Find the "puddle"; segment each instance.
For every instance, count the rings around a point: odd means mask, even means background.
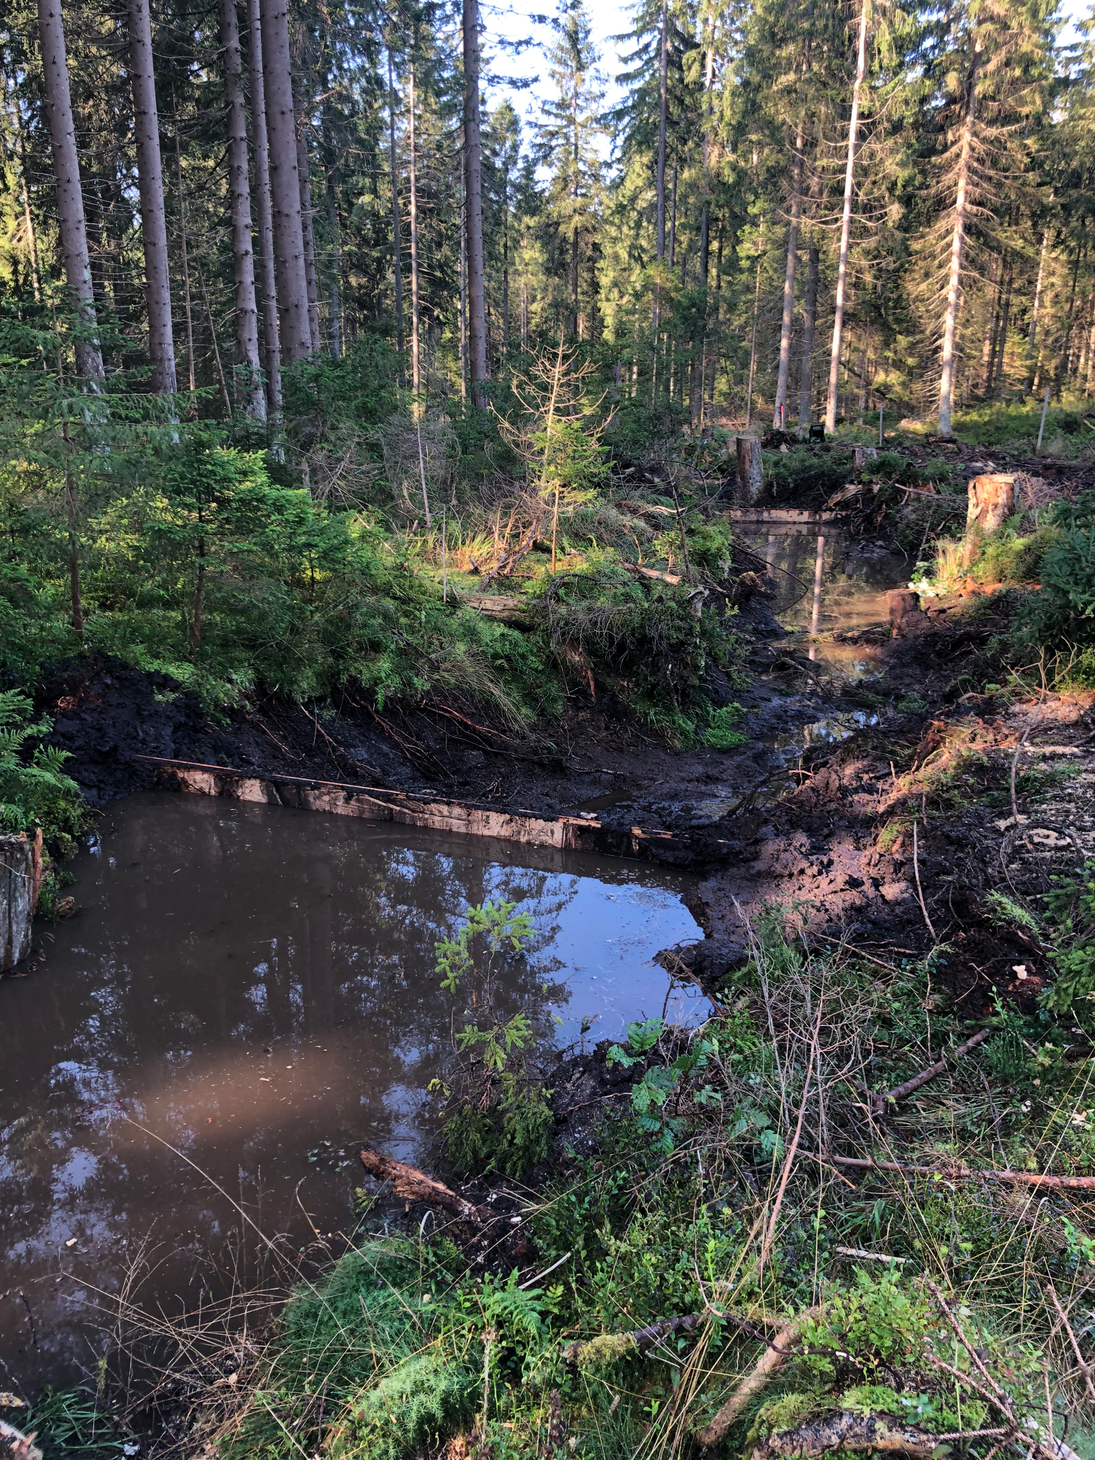
[[[834,633],[888,624],[887,592],[907,582],[909,567],[903,554],[858,552],[840,535],[820,537],[799,533],[746,536],[747,545],[767,561],[775,592],[769,606],[783,628],[821,640],[808,645],[811,658],[829,665],[853,680],[872,678],[881,671],[881,654],[872,646],[833,642]]]
[[[240,1202],[266,1234],[287,1233],[296,1248],[319,1232],[352,1231],[357,1144],[366,1139],[413,1161],[434,1127],[423,1091],[451,1067],[451,1003],[434,973],[434,942],[453,929],[465,905],[503,896],[529,910],[537,931],[531,958],[501,978],[496,998],[505,1016],[525,1008],[545,1046],[576,1041],[583,1016],[598,1016],[589,1038],[619,1037],[629,1019],[662,1013],[668,985],[652,954],[701,932],[680,900],[689,878],[643,864],[382,827],[351,819],[184,796],[144,796],[109,809],[97,841],[73,862],[78,917],[37,934],[48,956],[29,978],[0,982],[4,1054],[0,1075],[0,1210],[6,1257],[0,1281],[0,1387],[69,1382],[94,1365],[98,1342],[88,1327],[97,1289],[114,1293],[143,1242],[158,1265],[138,1294],[143,1307],[177,1312],[199,1297],[206,1258],[219,1255],[239,1218],[228,1199]],[[674,991],[668,1015],[692,1023],[707,1010],[699,995]],[[163,1142],[169,1143],[224,1188],[223,1196]]]

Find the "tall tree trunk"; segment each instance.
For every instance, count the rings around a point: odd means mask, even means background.
[[[510,342],[510,296],[509,221],[509,177],[507,172],[504,181],[502,205],[502,351],[504,359],[508,357]]]
[[[762,232],[760,239],[756,267],[755,289],[752,314],[749,366],[748,377],[745,428],[747,429],[751,426],[753,392],[755,375],[757,328],[758,324],[760,288],[764,241]]]
[[[833,333],[825,424],[828,431],[835,429],[845,303],[853,194],[861,94],[866,74],[869,0],[860,0],[861,9],[857,56],[857,64],[848,134],[847,155]]]
[[[968,94],[960,146],[949,274],[944,321],[939,406],[938,433],[947,438],[952,434],[952,414],[956,357],[957,320],[961,290],[961,270],[968,211],[969,176],[975,116],[980,49],[978,45],[975,51],[968,84]]]
[[[228,147],[227,153],[234,261],[237,388],[247,414],[260,421],[265,421],[267,412],[260,365],[246,118],[242,77],[242,62],[236,0],[219,0],[220,39],[224,54]]]
[[[417,399],[422,387],[421,360],[420,279],[419,275],[416,123],[415,62],[412,58],[409,74],[409,208],[411,287],[411,341],[412,391]]]
[[[288,364],[310,355],[312,345],[305,266],[296,132],[289,45],[287,0],[259,0],[271,185],[272,212],[281,355]]]
[[[307,136],[308,128],[308,115],[300,95],[299,73],[298,72],[295,105],[296,129],[296,143],[306,287],[308,306],[308,317],[312,351],[319,351],[322,343],[319,320],[316,257],[314,234],[314,215],[310,176],[310,162]],[[303,39],[299,38],[298,50],[303,53]]]
[[[486,319],[482,211],[482,155],[480,130],[479,45],[478,27],[479,23],[478,0],[463,0],[464,119],[466,219],[468,293],[470,386],[474,405],[481,410],[487,404],[483,384],[487,380]]]
[[[129,64],[133,102],[148,321],[149,351],[153,390],[172,396],[177,389],[170,286],[168,245],[164,203],[164,191],[150,19],[148,0],[128,0]]]
[[[1000,325],[1000,306],[1003,300],[1003,261],[999,254],[994,257],[988,282],[993,293],[993,304],[988,312],[988,322],[985,326],[984,338],[981,342],[981,396],[988,401],[988,394],[993,386],[993,372],[996,367],[996,332]]]
[[[45,96],[57,199],[59,231],[67,284],[75,305],[78,329],[74,347],[77,374],[95,388],[105,379],[98,335],[82,192],[71,100],[65,41],[60,0],[38,0],[38,21],[43,64]]]
[[[466,236],[466,212],[462,198],[460,225],[460,284],[459,311],[461,400],[466,402],[468,395],[468,353],[467,330],[467,259]]]
[[[774,428],[784,428],[788,392],[794,308],[794,299],[802,200],[803,146],[804,140],[801,122],[797,131],[792,172],[792,198],[785,273],[778,371],[773,420]]]
[[[28,183],[24,131],[20,103],[17,95],[13,95],[9,105],[10,116],[15,138],[24,226],[26,232],[33,290],[36,302],[41,302],[41,274],[37,235],[32,212]]]
[[[812,238],[808,247],[807,283],[804,307],[801,361],[799,392],[799,424],[805,426],[811,423],[813,415],[813,359],[815,339],[819,277],[819,252],[817,243]]]
[[[260,0],[248,0],[249,49],[255,185],[258,221],[259,251],[262,271],[263,337],[268,415],[271,420],[279,421],[281,412],[280,353],[280,333],[278,316],[270,175],[260,8]]]
[[[1010,257],[1008,261],[1003,305],[997,341],[994,374],[990,389],[990,399],[995,400],[1005,373],[1007,343],[1014,277],[1014,262]]]
[[[396,107],[391,46],[387,48],[390,186],[392,198],[392,240],[397,350],[399,356],[401,376],[403,367],[404,335],[401,214],[396,144]]]
[[[667,138],[668,90],[668,1],[663,0],[661,11],[661,21],[659,43],[659,117],[656,174],[656,257],[659,262],[664,258],[666,241],[666,199],[665,182]]]
[[[1044,230],[1039,255],[1039,266],[1032,309],[1030,327],[1027,346],[1027,354],[1028,362],[1033,361],[1037,334],[1039,315],[1043,291],[1044,269],[1049,236],[1049,230],[1048,225]],[[1031,384],[1028,380],[1028,390]]]
[[[342,301],[341,278],[341,232],[338,214],[336,190],[331,167],[325,166],[325,197],[328,228],[331,236],[331,255],[328,332],[329,353],[337,360],[342,354],[342,324],[341,319]]]
[[[676,158],[674,158],[671,175],[669,214],[668,257],[668,266],[671,271],[675,267],[676,251],[676,224],[678,167]]]
[[[188,250],[186,207],[181,160],[181,139],[176,131],[176,179],[179,214],[179,244],[183,294],[184,321],[188,372],[188,386],[190,397],[190,413],[195,413],[196,370],[191,289]]]

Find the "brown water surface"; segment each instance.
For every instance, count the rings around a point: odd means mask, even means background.
[[[357,1145],[365,1139],[413,1160],[435,1128],[436,1111],[425,1087],[452,1068],[451,1025],[462,1020],[463,1002],[442,991],[435,970],[434,942],[454,930],[466,905],[501,896],[530,912],[537,931],[531,957],[508,964],[497,989],[499,1012],[529,1011],[543,1047],[576,1041],[583,1016],[597,1016],[590,1038],[619,1037],[629,1019],[662,1013],[668,980],[651,955],[700,931],[680,900],[688,879],[647,865],[380,827],[352,819],[183,796],[140,796],[108,809],[87,850],[73,864],[78,915],[37,935],[46,957],[27,978],[0,981],[0,1236],[0,1388],[71,1380],[91,1368],[103,1342],[93,1320],[99,1292],[115,1293],[138,1250],[147,1246],[155,1269],[138,1294],[144,1305],[176,1312],[193,1303],[240,1218],[231,1201],[240,1202],[263,1232],[304,1244],[314,1232],[352,1232]],[[669,1016],[694,1021],[707,1007],[697,995],[669,993]]]

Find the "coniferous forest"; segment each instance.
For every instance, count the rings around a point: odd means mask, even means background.
[[[0,32],[0,1460],[700,1460],[801,1460],[888,1450],[923,1460],[1093,1460],[1095,1443],[1095,23],[1034,0],[632,0],[607,60],[583,0],[528,14],[482,0],[6,0]]]

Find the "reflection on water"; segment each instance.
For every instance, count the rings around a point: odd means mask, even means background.
[[[881,657],[876,647],[832,642],[833,632],[864,629],[888,623],[887,592],[907,580],[908,566],[904,555],[886,552],[865,553],[852,550],[851,544],[840,535],[813,536],[798,532],[748,536],[748,546],[766,560],[774,589],[773,612],[783,627],[821,638],[810,650],[810,657],[833,667],[851,679],[869,678],[881,672]]]
[[[0,983],[0,1224],[7,1256],[0,1277],[0,1385],[70,1379],[95,1360],[85,1321],[97,1288],[114,1292],[138,1244],[150,1238],[160,1265],[140,1296],[176,1310],[193,1296],[195,1277],[238,1219],[229,1201],[155,1136],[177,1148],[246,1208],[265,1232],[311,1236],[304,1208],[319,1231],[349,1230],[355,1171],[307,1155],[318,1150],[349,1153],[365,1138],[412,1159],[432,1129],[423,1091],[451,1062],[450,1019],[463,1013],[434,976],[434,945],[469,904],[501,896],[529,910],[538,932],[532,957],[510,963],[495,989],[500,1014],[526,1009],[543,1041],[566,1045],[578,1036],[582,1016],[598,1016],[591,1038],[619,1037],[627,1020],[662,1011],[667,983],[652,954],[699,931],[679,899],[687,879],[646,865],[436,836],[336,817],[187,797],[146,796],[108,811],[95,844],[74,863],[79,917],[39,935],[48,956],[30,978]],[[695,1020],[703,1001],[675,992],[669,1015]]]

